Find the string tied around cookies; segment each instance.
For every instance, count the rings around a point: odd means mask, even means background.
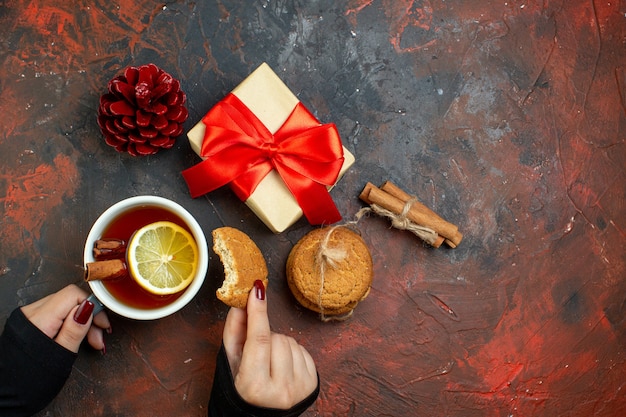
[[[344,260],[347,256],[347,252],[342,248],[331,248],[328,244],[330,237],[330,235],[337,226],[335,226],[330,228],[328,232],[324,237],[316,254],[316,261],[322,271],[328,266],[334,269],[337,267],[338,263]]]
[[[329,243],[331,234],[339,227],[343,225],[337,225],[328,228],[321,241],[315,256],[316,265],[319,267],[320,284],[318,298],[318,307],[320,311],[320,318],[323,322],[336,321],[342,321],[347,319],[352,316],[354,309],[352,309],[348,312],[339,316],[335,315],[329,316],[325,314],[324,308],[322,300],[324,291],[324,287],[326,276],[326,272],[328,268],[335,269],[338,267],[339,263],[345,260],[347,256],[347,253],[345,249],[337,247],[330,247]]]
[[[320,319],[324,322],[347,320],[351,317],[358,303],[364,299],[369,294],[372,276],[372,269],[371,256],[360,236],[361,232],[356,226],[362,214],[358,214],[356,220],[333,226],[328,226],[321,237],[320,242],[315,253],[315,264],[319,277],[319,291],[317,295],[317,308],[320,314]],[[325,287],[329,279],[334,279],[329,276],[331,270],[341,273],[353,268],[345,263],[358,261],[366,265],[366,271],[362,277],[359,276],[359,282],[363,285],[360,290],[355,290],[358,294],[356,298],[352,299],[347,306],[350,309],[339,314],[328,311],[324,304]],[[337,237],[331,243],[331,236],[340,229],[346,229],[350,231],[350,235],[356,235],[358,240],[355,246],[346,244],[345,235],[341,238]],[[358,288],[355,281],[355,286],[351,291]]]

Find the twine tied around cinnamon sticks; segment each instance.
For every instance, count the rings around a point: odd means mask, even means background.
[[[450,248],[456,248],[460,243],[463,237],[457,226],[446,221],[433,211],[418,201],[416,197],[409,194],[391,182],[387,180],[380,188],[368,182],[359,196],[360,199],[370,205],[371,210],[377,214],[389,218],[392,222],[392,226],[398,229],[410,231],[430,245],[438,249],[444,241]]]

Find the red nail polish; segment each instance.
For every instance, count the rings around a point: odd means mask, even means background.
[[[258,300],[265,300],[265,287],[262,281],[257,279],[254,283],[255,295]]]
[[[85,299],[80,305],[77,310],[73,317],[76,322],[82,325],[86,324],[94,309],[94,305],[90,300]]]

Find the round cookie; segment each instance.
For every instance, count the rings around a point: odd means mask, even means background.
[[[256,280],[261,280],[266,288],[268,284],[268,272],[265,260],[259,248],[249,236],[240,230],[230,227],[222,227],[212,230],[213,242],[213,248],[224,266],[225,278],[222,285],[216,292],[217,298],[229,306],[245,309],[249,294]]]
[[[351,313],[358,303],[368,295],[373,278],[373,265],[371,255],[362,237],[345,226],[316,228],[300,239],[292,249],[287,259],[286,270],[288,285],[296,300],[305,307],[326,316],[337,316]],[[336,261],[321,261],[320,250],[321,244],[328,237],[324,252]],[[323,280],[323,289],[320,288]],[[334,252],[338,256],[332,256]]]

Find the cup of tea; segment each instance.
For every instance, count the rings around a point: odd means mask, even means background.
[[[92,227],[87,237],[84,252],[84,264],[95,262],[93,250],[95,242],[102,239],[119,239],[128,242],[133,234],[144,226],[161,221],[167,221],[175,223],[187,230],[195,240],[198,250],[198,261],[194,276],[190,284],[183,290],[175,294],[159,295],[148,292],[129,276],[111,280],[88,281],[94,297],[111,311],[128,318],[140,320],[150,320],[162,318],[179,310],[191,301],[200,289],[204,281],[208,268],[209,256],[206,238],[200,226],[191,214],[177,203],[162,197],[145,195],[128,198],[115,204],[102,213]]]

